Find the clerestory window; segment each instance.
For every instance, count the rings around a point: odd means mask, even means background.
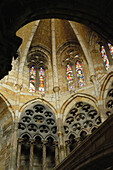
[[[30,70],[30,78],[29,83],[30,81],[29,87],[29,91],[32,92],[39,91],[39,93],[45,93],[45,68],[42,66],[38,66],[37,64],[35,65],[31,65]]]

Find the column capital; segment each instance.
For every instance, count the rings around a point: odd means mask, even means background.
[[[59,92],[60,88],[59,86],[55,86],[53,89],[54,92]]]
[[[55,146],[58,146],[58,141],[54,141]]]
[[[58,136],[62,135],[64,134],[60,131],[58,131]]]
[[[18,143],[22,143],[23,142],[23,138],[18,138]]]
[[[34,139],[30,139],[29,142],[31,144],[32,144],[36,141]]]
[[[48,144],[47,143],[47,140],[43,140],[42,143],[44,145]]]
[[[90,79],[93,83],[96,79],[96,75],[91,75],[90,78]]]
[[[67,140],[65,141],[66,145],[69,145],[71,143],[69,142],[71,141]]]

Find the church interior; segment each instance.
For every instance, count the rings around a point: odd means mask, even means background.
[[[64,3],[51,3],[44,1],[45,8],[43,9],[40,1],[38,7],[36,2],[32,0],[15,3],[11,0],[11,5],[7,0],[1,3],[1,8],[0,12],[4,12],[2,17],[0,17],[2,27],[0,29],[1,49],[0,60],[1,58],[0,69],[0,158],[0,170],[65,170],[112,170],[113,168],[113,108],[113,36],[112,32],[113,22],[110,26],[110,17],[106,22],[100,17],[102,13],[102,8],[99,16],[97,5],[99,2],[95,1],[94,9],[89,1],[85,4],[80,5],[78,0],[74,0],[69,7],[67,0],[65,6],[68,11],[63,11]],[[110,1],[107,6],[104,0],[102,7],[107,11],[113,2]],[[36,12],[35,6],[43,10]],[[7,8],[10,15],[6,15],[5,11]],[[25,5],[26,9],[22,10]],[[12,8],[15,11],[11,12]],[[105,18],[108,17],[106,13]],[[103,26],[108,23],[106,27]],[[8,30],[6,34],[6,27]],[[89,4],[86,9],[87,3]],[[69,12],[71,8],[72,12]],[[92,22],[93,17],[95,18]]]

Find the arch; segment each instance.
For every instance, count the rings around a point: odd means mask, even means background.
[[[113,71],[109,73],[104,77],[104,78],[103,82],[101,86],[99,98],[99,100],[104,100],[106,97],[108,90],[109,86],[111,86],[111,84],[113,80],[112,81],[113,77]]]
[[[47,136],[46,136],[45,140],[49,139],[47,138],[51,138],[55,141],[57,141],[57,138],[54,138],[56,137],[50,134]]]
[[[60,112],[63,116],[63,122],[64,122],[67,115],[67,114],[71,108],[72,108],[76,101],[84,101],[89,103],[93,106],[96,107],[97,111],[98,110],[97,103],[97,99],[90,95],[82,93],[78,93],[71,96],[71,97],[67,99],[61,107]]]
[[[18,120],[19,120],[21,116],[22,111],[28,106],[35,103],[39,103],[42,104],[43,103],[44,104],[52,110],[55,115],[56,115],[57,112],[53,105],[51,104],[47,101],[43,99],[39,98],[36,98],[27,102],[22,106],[21,107],[19,111],[20,115],[19,113]]]
[[[28,133],[25,133],[21,134],[20,138],[24,138],[22,137],[25,136],[25,135],[29,137],[29,139],[31,139],[31,135]]]
[[[34,136],[38,135],[42,136],[43,140],[49,135],[52,136],[54,136],[56,140],[57,138],[57,130],[56,125],[57,127],[55,115],[51,109],[51,108],[46,105],[42,102],[36,101],[38,102],[34,102],[25,107],[23,111],[22,109],[22,113],[20,117],[18,129],[18,137],[22,136],[21,135],[21,134],[26,133],[30,134],[32,139],[34,138]]]
[[[14,120],[15,114],[13,109],[10,103],[3,94],[0,93],[0,97],[5,103],[7,107],[11,114],[12,118],[13,122]]]
[[[40,137],[41,139],[42,140],[43,140],[43,136],[41,134],[37,134],[33,136],[33,139],[37,138],[35,137]]]

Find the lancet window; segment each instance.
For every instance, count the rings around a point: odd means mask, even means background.
[[[39,91],[40,93],[44,93],[45,91],[45,71],[43,67],[41,66],[39,69]]]
[[[40,66],[40,67],[36,64],[34,65],[33,65],[29,68],[30,72],[30,81],[29,79],[30,82],[29,87],[29,91],[32,92],[39,91],[39,93],[45,93],[45,70],[44,66]]]
[[[35,89],[36,81],[36,70],[34,65],[33,64],[30,68],[30,80],[29,91],[31,92],[35,92],[35,91],[36,87]]]
[[[29,69],[29,92],[34,92],[38,91],[40,94],[45,93],[46,90],[45,86],[46,80],[46,73],[48,60],[47,56],[43,53],[42,54],[39,50],[38,52],[36,51],[32,52],[32,51],[28,54],[27,61]]]
[[[101,49],[101,53],[102,57],[105,67],[106,70],[110,69],[109,68],[109,62],[105,49],[105,48],[102,44]]]
[[[84,86],[85,84],[84,77],[83,70],[81,62],[77,61],[76,61],[75,65],[77,78],[78,83],[80,87]]]
[[[68,90],[70,91],[75,89],[77,85],[78,88],[78,86],[81,87],[85,85],[84,73],[83,72],[82,64],[79,60],[75,60],[75,58],[73,62],[73,60],[69,62],[66,61],[66,68],[65,66],[66,70],[66,75]]]
[[[109,46],[110,53],[113,59],[113,47],[109,42],[108,44],[108,48]]]
[[[74,79],[72,67],[69,63],[67,63],[66,68],[66,74],[67,80],[68,88],[69,92],[70,90],[74,90]]]

